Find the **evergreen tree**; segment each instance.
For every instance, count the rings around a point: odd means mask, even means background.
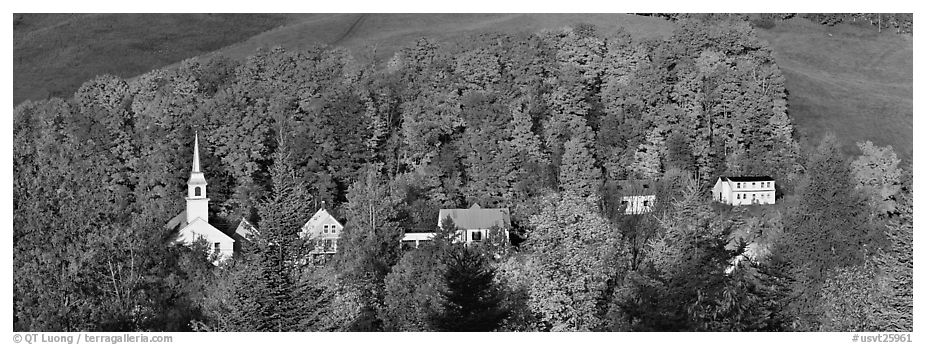
[[[475,250],[458,245],[453,247],[445,257],[445,268],[443,276],[447,289],[442,293],[443,305],[442,312],[436,316],[434,323],[437,330],[446,331],[480,331],[485,332],[495,330],[507,316],[507,312],[502,305],[502,292],[495,282],[494,271],[485,255]]]

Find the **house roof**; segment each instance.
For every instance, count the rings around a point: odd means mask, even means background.
[[[510,213],[508,208],[493,208],[483,209],[479,204],[474,204],[470,209],[441,209],[439,212],[439,224],[448,216],[453,220],[456,227],[464,229],[488,229],[497,226],[503,228],[510,228]]]
[[[721,177],[721,179],[730,181],[735,182],[751,182],[770,181],[774,181],[773,177],[765,176],[733,176],[729,177]]]
[[[343,224],[339,221],[325,208],[321,208],[301,227],[299,237],[304,238],[320,231],[322,225],[331,223],[329,222],[334,222],[339,228],[343,228]]]
[[[246,240],[251,241],[253,240],[255,236],[259,235],[259,231],[243,217],[236,229],[234,234]]]
[[[655,195],[655,185],[654,181],[650,180],[642,179],[629,179],[627,180],[620,180],[616,181],[617,184],[621,192],[626,195]]]

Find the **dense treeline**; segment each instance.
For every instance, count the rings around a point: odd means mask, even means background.
[[[913,13],[907,13],[781,13],[743,14],[726,13],[722,14],[663,13],[649,13],[640,15],[654,16],[673,21],[693,19],[711,20],[717,17],[737,18],[750,21],[754,26],[766,29],[774,27],[776,22],[796,17],[801,17],[820,24],[832,26],[842,23],[862,23],[866,22],[870,25],[877,28],[879,32],[883,30],[892,29],[895,33],[913,34]]]
[[[72,99],[25,102],[14,110],[14,328],[18,330],[215,330],[238,331],[397,330],[545,331],[550,330],[912,330],[912,206],[908,173],[891,149],[862,144],[863,155],[851,162],[829,138],[816,147],[798,146],[788,114],[784,80],[767,47],[746,22],[720,19],[682,21],[668,40],[636,40],[624,32],[602,33],[589,25],[522,35],[484,34],[446,43],[424,38],[402,50],[382,66],[358,64],[346,50],[318,47],[304,51],[264,50],[242,62],[223,59],[185,61],[178,69],[153,71],[130,82],[106,75],[85,83]],[[171,234],[162,225],[181,211],[194,131],[200,133],[202,165],[210,185],[211,223],[226,231],[244,217],[260,228],[260,236],[232,261],[214,268],[199,249],[166,245]],[[465,207],[473,203],[512,209],[512,247],[499,240],[462,248],[446,232],[417,250],[402,251],[397,243],[403,232],[434,231],[438,209]],[[705,189],[721,174],[776,176],[781,205],[744,210],[711,205]],[[322,267],[299,265],[309,248],[296,232],[323,200],[346,222],[334,260]],[[657,211],[641,216],[623,216],[616,181],[634,178],[659,180]],[[746,242],[757,242],[762,255],[729,270],[731,260],[743,253]]]

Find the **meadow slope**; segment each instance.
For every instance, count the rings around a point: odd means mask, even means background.
[[[205,59],[218,55],[242,59],[261,48],[281,46],[289,50],[303,49],[319,43],[347,48],[361,61],[385,61],[398,49],[424,36],[445,40],[483,32],[532,32],[580,23],[594,24],[604,34],[623,28],[637,38],[661,38],[670,35],[675,25],[662,19],[621,14],[290,14],[235,17],[236,27],[222,22],[221,18],[197,16],[194,21],[142,16],[112,18],[107,15],[47,15],[31,24],[35,28],[17,29],[14,39],[14,102],[57,95],[65,96],[82,82],[98,74],[108,73],[127,77],[198,55]],[[801,136],[813,143],[829,131],[843,139],[847,153],[856,153],[854,141],[870,140],[879,145],[891,145],[907,162],[912,156],[912,37],[879,32],[865,25],[843,24],[831,28],[795,17],[770,29],[757,30],[761,39],[768,41],[786,78],[791,115]],[[111,22],[118,31],[108,30],[98,22]],[[148,30],[130,28],[134,22],[142,23]],[[69,43],[57,48],[48,44],[53,41]],[[91,40],[88,48],[81,48],[80,40]],[[103,16],[104,20],[91,20],[85,16]],[[226,30],[220,36],[215,28]],[[80,36],[81,31],[91,37]]]
[[[836,134],[843,142],[848,153],[854,154],[858,151],[854,144],[858,141],[870,140],[878,145],[891,145],[907,163],[912,159],[913,131],[912,124],[913,110],[912,76],[913,62],[912,37],[887,32],[879,33],[867,24],[861,25],[843,24],[833,27],[815,24],[803,19],[798,18],[781,23],[769,30],[759,30],[759,36],[770,43],[776,59],[786,78],[786,87],[789,92],[790,113],[799,132],[813,143],[828,131]]]
[[[213,51],[289,22],[294,16],[275,14],[242,15],[238,14],[15,14],[13,25],[13,93],[14,105],[28,99],[38,100],[53,97],[68,97],[86,81],[98,75],[109,74],[127,78],[189,58]]]

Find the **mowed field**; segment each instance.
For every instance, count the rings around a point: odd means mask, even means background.
[[[40,15],[30,23],[14,25],[14,101],[69,95],[83,82],[99,74],[108,73],[128,77],[173,64],[192,56],[208,57],[219,55],[242,59],[260,48],[281,46],[289,50],[305,49],[319,43],[348,48],[361,61],[384,62],[397,50],[424,36],[442,40],[450,40],[481,32],[532,32],[580,23],[594,24],[604,34],[623,28],[637,38],[660,38],[670,35],[674,27],[672,23],[658,18],[619,14],[291,14],[283,15],[186,15],[82,15]],[[843,139],[847,153],[857,153],[853,142],[870,140],[879,145],[892,145],[905,161],[912,158],[912,38],[887,32],[880,33],[868,26],[846,24],[830,27],[795,18],[758,32],[760,37],[769,42],[786,78],[791,114],[801,135],[814,144],[828,131]]]
[[[428,37],[440,40],[448,40],[484,32],[530,33],[546,29],[557,29],[580,23],[594,24],[602,33],[613,32],[622,28],[637,38],[660,38],[670,35],[674,27],[672,23],[656,18],[622,14],[332,14],[324,17],[308,17],[300,22],[263,33],[213,53],[238,58],[253,54],[256,49],[278,46],[293,50],[304,49],[316,44],[334,45],[350,49],[355,57],[362,60],[382,62],[392,56],[395,51],[423,37]]]
[[[888,32],[879,33],[866,22],[862,25],[844,24],[832,27],[815,24],[803,19],[797,18],[780,23],[770,30],[759,30],[759,36],[770,43],[776,59],[786,78],[786,87],[789,92],[790,113],[799,132],[812,143],[818,142],[825,132],[831,132],[841,139],[848,154],[858,154],[855,142],[869,140],[880,146],[891,145],[908,165],[912,159],[913,139],[913,99],[912,78],[913,62],[912,37]]]
[[[294,16],[275,14],[268,15],[212,14],[14,14],[13,66],[14,104],[30,99],[43,99],[51,97],[69,97],[86,81],[98,75],[109,74],[127,78],[192,57],[213,51],[290,22]]]

